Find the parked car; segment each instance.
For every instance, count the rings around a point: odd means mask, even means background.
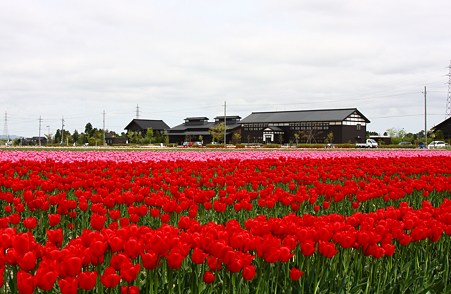
[[[198,147],[202,146],[202,142],[197,141],[195,142],[184,142],[182,146],[185,147]]]
[[[445,148],[449,145],[443,141],[432,141],[430,144],[429,142],[428,149],[432,149]]]
[[[356,143],[356,147],[359,148],[376,148],[378,147],[378,143],[373,139],[367,139],[365,143]]]
[[[424,142],[420,142],[418,146],[418,148],[422,149],[426,149],[427,147],[425,143]]]
[[[409,146],[407,145],[412,145],[412,143],[410,142],[401,142],[397,145]]]

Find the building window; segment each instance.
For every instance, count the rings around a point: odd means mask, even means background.
[[[356,126],[356,130],[359,131],[361,130],[361,124],[357,124]]]

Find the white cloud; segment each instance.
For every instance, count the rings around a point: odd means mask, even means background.
[[[7,111],[10,118],[9,131],[19,135],[36,135],[39,115],[43,117],[53,130],[60,127],[61,116],[67,117],[67,128],[82,130],[87,121],[101,127],[101,113],[105,109],[109,128],[120,132],[134,116],[136,105],[140,105],[143,117],[163,119],[171,126],[181,123],[186,116],[200,115],[212,118],[222,112],[222,104],[226,99],[231,111],[244,117],[252,111],[350,107],[356,107],[373,122],[367,128],[382,132],[392,126],[418,133],[423,127],[423,86],[427,85],[430,92],[428,98],[429,126],[444,120],[447,85],[447,67],[451,58],[450,2],[445,0],[421,1],[352,1],[340,2],[329,0],[307,1],[236,1],[209,2],[204,0],[188,1],[44,1],[0,1],[0,113]]]

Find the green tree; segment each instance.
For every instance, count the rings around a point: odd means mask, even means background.
[[[139,144],[141,141],[141,135],[139,131],[137,132],[129,130],[127,133],[127,136],[129,143],[135,144]]]
[[[154,132],[152,128],[148,128],[144,137],[139,138],[138,142],[136,143],[147,144],[153,143],[152,142],[154,138]]]
[[[237,144],[241,143],[241,136],[240,132],[236,131],[238,132],[234,132],[232,136],[232,143],[236,145]]]
[[[444,134],[442,130],[437,130],[432,134],[434,135],[434,139],[437,140],[439,140],[444,141],[445,139]]]
[[[85,130],[84,132],[88,137],[88,138],[92,136],[94,134],[94,130],[92,124],[88,122],[85,126]]]
[[[84,145],[84,144],[88,143],[88,139],[86,134],[84,133],[80,133],[82,134],[79,134],[77,141],[75,141],[76,143],[80,145]]]
[[[328,144],[330,143],[331,145],[333,142],[334,137],[333,132],[329,132],[326,137],[325,139],[325,143]]]
[[[59,144],[60,144],[62,138],[61,135],[61,130],[59,129],[57,129],[55,133],[54,139],[54,143]]]
[[[50,134],[45,134],[45,136],[47,140],[47,144],[51,144],[52,142],[52,135]]]
[[[392,144],[397,144],[403,141],[408,141],[406,131],[403,129],[389,128],[386,132],[391,139]]]
[[[93,129],[93,134],[88,139],[89,145],[94,146],[99,146],[103,145],[103,130],[101,130]]]
[[[299,143],[300,133],[298,132],[297,131],[294,135],[295,141],[297,146]]]
[[[78,143],[80,136],[80,135],[77,130],[74,130],[73,135],[72,133],[72,138],[74,143]]]
[[[210,133],[213,139],[213,141],[220,143],[224,141],[224,138],[225,124],[222,122],[215,125],[209,129],[210,131]]]
[[[169,137],[167,131],[168,130],[164,130],[163,135],[163,142],[167,147],[169,144]]]

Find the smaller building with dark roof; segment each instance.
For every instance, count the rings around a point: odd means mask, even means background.
[[[218,124],[225,122],[226,126],[226,130],[227,142],[231,141],[232,137],[235,132],[239,132],[240,127],[239,122],[241,118],[240,116],[216,116],[214,122],[210,122],[208,117],[191,117],[185,118],[184,123],[169,129],[167,133],[169,137],[169,142],[172,143],[183,144],[183,142],[189,142],[200,141],[206,144],[210,144],[213,140],[210,129],[214,127]]]
[[[146,135],[148,129],[150,128],[153,130],[154,134],[158,132],[162,135],[168,130],[171,128],[162,120],[139,119],[133,119],[124,129],[128,131],[140,132],[143,137]]]

